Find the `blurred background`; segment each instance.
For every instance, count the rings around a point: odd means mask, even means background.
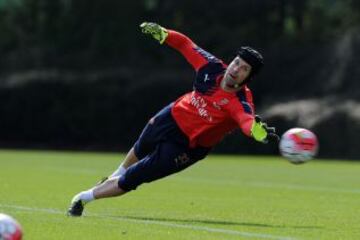
[[[249,45],[259,50],[265,57],[265,69],[249,86],[253,90],[256,110],[270,124],[276,126],[280,134],[292,127],[307,127],[317,134],[320,142],[320,158],[360,159],[360,67],[360,1],[352,0],[228,0],[224,1],[208,0],[184,1],[156,0],[121,1],[117,0],[0,0],[0,148],[108,150],[115,151],[128,151],[150,117],[164,106],[191,89],[194,72],[181,55],[167,46],[163,46],[141,33],[138,26],[142,21],[152,21],[184,33],[194,40],[198,45],[227,62],[231,61],[237,49],[243,45]],[[221,143],[214,151],[218,153],[265,154],[278,154],[276,143],[263,145],[243,136],[240,132],[235,132]]]

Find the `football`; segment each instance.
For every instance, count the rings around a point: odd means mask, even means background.
[[[21,240],[22,238],[22,230],[20,224],[13,218],[12,217],[5,214],[0,213],[0,240]]]
[[[279,144],[279,148],[281,155],[288,159],[291,163],[298,164],[304,163],[310,160],[315,157],[318,151],[319,146],[318,145],[318,141],[316,135],[311,131],[307,129],[303,128],[292,128],[285,132],[282,136]]]

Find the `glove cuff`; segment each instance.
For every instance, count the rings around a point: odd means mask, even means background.
[[[166,28],[162,27],[160,27],[161,31],[160,29],[160,39],[158,39],[160,44],[163,44],[168,36],[168,32]]]

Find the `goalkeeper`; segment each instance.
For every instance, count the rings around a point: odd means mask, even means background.
[[[263,58],[257,51],[249,47],[241,47],[229,65],[199,47],[186,36],[174,30],[166,29],[155,23],[144,22],[140,26],[143,33],[151,36],[161,44],[165,44],[180,52],[196,71],[196,77],[193,83],[193,91],[182,96],[172,103],[165,107],[152,118],[148,122],[138,139],[128,153],[124,161],[112,175],[92,188],[75,195],[68,210],[68,215],[81,217],[85,204],[97,199],[119,196],[136,189],[142,183],[151,182],[182,170],[206,157],[213,147],[228,133],[239,127],[245,135],[253,138],[257,141],[265,143],[272,137],[278,138],[274,128],[270,128],[255,115],[251,92],[246,84],[258,74],[263,65]]]

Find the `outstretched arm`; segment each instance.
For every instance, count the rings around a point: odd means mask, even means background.
[[[207,56],[211,58],[212,56],[203,50],[199,47],[189,38],[183,34],[176,31],[171,30],[167,30],[169,34],[165,42],[170,46],[180,52],[185,58],[193,67],[196,71],[200,69],[201,67],[209,62],[207,58],[206,59]]]
[[[155,23],[144,22],[140,26],[144,34],[149,34],[161,44],[165,43],[172,47],[181,53],[189,63],[193,66],[196,71],[206,64],[210,61],[216,61],[216,58],[199,47],[189,38],[183,34],[176,31],[167,29]]]
[[[279,141],[280,139],[278,135],[276,134],[275,129],[274,127],[268,127],[266,123],[261,120],[261,118],[257,115],[254,116],[250,114],[240,111],[238,111],[238,112],[234,114],[234,117],[238,123],[243,133],[250,137],[254,138],[256,141],[264,143],[268,143],[269,139],[273,139]]]
[[[232,104],[229,104],[228,109],[232,117],[238,124],[243,133],[250,137],[252,137],[257,141],[264,143],[268,142],[270,138],[274,139],[279,140],[279,136],[276,133],[274,127],[268,127],[266,123],[262,121],[260,117],[254,114],[254,106],[252,100],[252,95],[249,89],[245,86],[243,91],[237,94],[238,98],[233,100]]]

